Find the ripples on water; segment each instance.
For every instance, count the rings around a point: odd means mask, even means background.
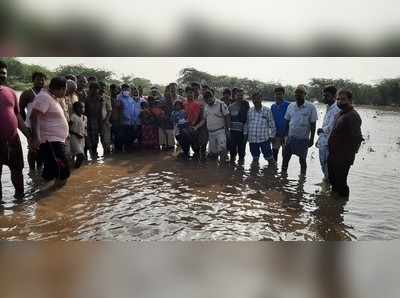
[[[38,199],[35,195],[29,195],[24,202],[17,204],[10,199],[12,192],[8,173],[2,175],[5,201],[0,219],[0,239],[127,240],[322,240],[367,239],[395,239],[399,236],[400,211],[397,195],[400,190],[399,182],[400,146],[395,142],[400,141],[399,124],[400,114],[393,112],[376,112],[370,109],[359,109],[364,120],[363,132],[367,140],[361,149],[350,175],[351,197],[346,205],[337,202],[318,185],[321,180],[317,148],[313,148],[308,156],[309,169],[306,177],[298,176],[299,168],[297,158],[292,159],[288,175],[282,175],[278,169],[263,162],[258,165],[252,165],[249,151],[244,165],[218,165],[212,161],[204,164],[177,161],[170,154],[151,152],[140,152],[112,157],[84,167],[74,172],[66,186],[47,197]],[[25,179],[28,193],[33,191],[37,177]]]

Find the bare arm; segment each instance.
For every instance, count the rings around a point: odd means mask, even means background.
[[[33,148],[38,148],[40,144],[40,136],[38,122],[38,116],[42,113],[35,109],[33,109],[30,118],[32,134],[32,144]]]

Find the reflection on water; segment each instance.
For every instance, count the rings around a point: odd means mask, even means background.
[[[212,161],[202,164],[191,162],[179,162],[169,154],[153,152],[140,152],[110,157],[75,171],[65,187],[44,198],[38,198],[33,192],[38,179],[35,175],[26,179],[26,186],[29,194],[25,201],[17,204],[11,200],[12,190],[8,174],[2,175],[5,200],[0,218],[0,239],[125,240],[325,240],[390,239],[398,238],[399,216],[399,204],[396,198],[400,188],[398,184],[400,159],[399,130],[400,112],[377,112],[371,109],[364,108],[359,110],[364,121],[363,132],[367,140],[362,147],[350,174],[351,196],[347,204],[334,200],[323,186],[319,186],[322,176],[320,171],[317,148],[312,148],[308,158],[308,172],[306,176],[299,176],[299,166],[296,157],[291,161],[289,173],[285,175],[280,172],[279,167],[270,166],[262,160],[259,164],[251,164],[250,152],[244,165],[218,165]],[[320,105],[319,109],[321,118],[324,109]]]

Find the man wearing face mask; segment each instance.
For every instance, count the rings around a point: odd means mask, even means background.
[[[337,106],[336,101],[337,90],[335,86],[329,86],[323,89],[323,94],[324,102],[327,104],[326,113],[324,117],[323,122],[322,128],[319,128],[317,132],[319,138],[316,145],[319,149],[319,155],[321,167],[322,171],[324,175],[324,182],[328,182],[328,154],[329,156],[328,140],[332,130],[335,122],[336,116],[340,111],[339,107]]]
[[[329,180],[332,186],[332,191],[336,193],[341,197],[348,198],[350,192],[347,180],[350,168],[354,162],[356,153],[357,153],[363,140],[361,129],[362,120],[353,107],[352,102],[352,92],[348,90],[341,90],[338,95],[337,105],[341,110],[338,114],[332,131],[328,141],[329,150],[328,165],[328,170]]]
[[[139,119],[140,111],[140,102],[135,101],[131,96],[130,87],[128,84],[123,84],[121,87],[121,94],[117,98],[116,107],[119,112],[120,116],[120,129],[116,137],[115,150],[117,151],[128,150],[133,144],[135,140],[138,136]]]

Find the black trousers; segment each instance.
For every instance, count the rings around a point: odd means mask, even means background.
[[[54,179],[64,180],[70,177],[70,170],[68,160],[66,156],[65,148],[65,144],[61,142],[47,142],[40,145],[40,155],[43,162],[43,169],[42,176],[46,181],[50,181]]]
[[[189,156],[190,149],[191,143],[189,139],[182,133],[178,135],[177,134],[176,139],[181,147],[183,152],[186,156]]]
[[[329,181],[332,186],[332,191],[336,192],[342,197],[347,198],[351,192],[347,183],[347,179],[349,172],[352,163],[331,157],[328,157],[328,171]]]
[[[229,146],[230,154],[230,158],[234,160],[235,159],[237,154],[239,155],[239,159],[244,159],[245,155],[246,145],[246,140],[244,135],[243,132],[237,131],[231,131],[230,135]]]

